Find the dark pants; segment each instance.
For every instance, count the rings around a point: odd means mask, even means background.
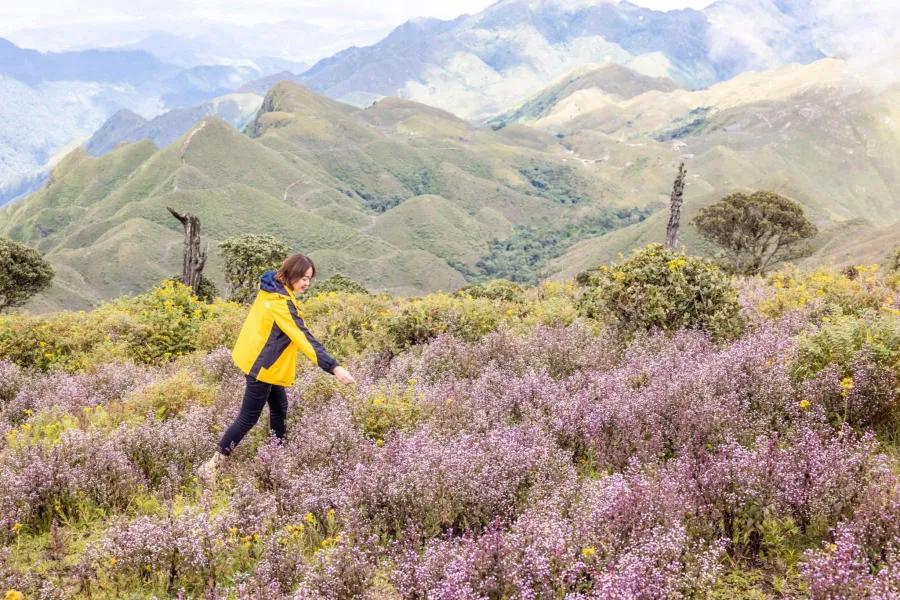
[[[247,375],[245,394],[239,414],[234,422],[225,433],[219,443],[219,451],[225,455],[230,455],[232,451],[247,433],[257,422],[265,405],[269,404],[270,425],[277,438],[284,440],[286,431],[287,396],[284,387],[265,383]]]

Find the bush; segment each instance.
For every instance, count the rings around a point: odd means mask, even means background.
[[[202,384],[197,382],[193,376],[187,373],[181,372],[157,383],[150,384],[130,398],[129,402],[136,411],[142,413],[152,412],[157,419],[166,420],[179,415],[190,406],[207,406],[211,404],[214,398],[212,391]]]
[[[628,336],[642,330],[660,329],[672,332],[683,328],[708,330],[716,338],[730,338],[740,334],[745,324],[738,302],[738,294],[727,276],[712,262],[667,249],[657,243],[638,250],[623,263],[610,268],[605,266],[580,273],[577,282],[586,288],[578,306],[584,316],[601,319],[610,316]]]
[[[879,316],[871,314],[862,317],[850,316],[833,319],[826,318],[818,331],[801,338],[793,373],[799,379],[810,379],[830,365],[835,365],[844,377],[849,376],[853,365],[857,360],[864,349],[874,364],[891,368],[900,376],[900,323],[894,316]]]
[[[525,296],[521,287],[514,282],[503,279],[497,279],[486,282],[472,285],[462,288],[461,292],[473,298],[484,298],[489,299],[502,300],[510,302],[521,303],[525,303]]]
[[[365,350],[364,342],[381,316],[386,315],[392,301],[389,297],[333,292],[324,292],[303,302],[302,310],[312,333],[339,361],[361,353]]]
[[[750,304],[764,317],[773,319],[792,311],[802,311],[816,320],[837,315],[859,315],[868,310],[878,310],[892,306],[895,291],[877,276],[877,266],[855,266],[842,272],[819,270],[810,273],[801,271],[793,265],[787,265],[782,269],[771,274],[763,280],[764,286],[757,297],[751,299]]]
[[[389,433],[396,431],[412,430],[418,421],[419,411],[412,385],[403,390],[394,388],[378,389],[354,401],[351,406],[352,423],[369,438],[380,444]]]
[[[60,370],[71,372],[82,372],[114,360],[157,364],[199,349],[208,351],[223,346],[232,346],[246,315],[246,308],[233,303],[219,302],[207,304],[191,294],[190,288],[176,282],[167,281],[143,295],[135,297],[125,296],[104,304],[92,312],[64,312],[38,316],[20,314],[0,315],[0,354],[24,368],[34,368],[41,371]]]
[[[289,248],[283,242],[269,235],[260,235],[249,234],[222,241],[219,245],[225,263],[225,280],[231,287],[231,301],[249,304],[256,295],[258,278],[267,271],[278,269],[288,255]]]
[[[0,238],[0,312],[23,305],[35,294],[49,287],[54,276],[54,271],[51,265],[35,250],[25,245],[9,240]]]
[[[198,288],[196,296],[201,300],[208,303],[214,302],[219,295],[219,290],[213,281],[201,274]],[[173,281],[184,284],[181,275],[175,275],[160,282],[160,285],[164,285],[169,281]]]
[[[303,295],[301,299],[311,298],[324,293],[331,292],[342,292],[350,294],[363,294],[368,295],[370,292],[362,285],[343,275],[338,273],[327,279],[311,286]]]
[[[451,297],[444,294],[432,294],[424,298],[416,299],[402,305],[382,316],[377,325],[377,330],[373,330],[369,348],[387,350],[396,355],[415,345],[430,341],[442,333],[448,333],[467,341],[474,341],[496,329],[508,314],[501,302],[488,300],[483,298]],[[510,315],[513,309],[508,309]]]
[[[146,363],[156,363],[186,354],[196,349],[196,332],[200,324],[210,316],[208,305],[193,295],[187,286],[173,281],[166,281],[146,294],[133,298],[122,298],[109,303],[101,313],[105,313],[116,321],[110,328],[109,334],[113,339],[125,342],[130,359]]]
[[[863,317],[845,317],[826,321],[820,331],[801,337],[796,359],[793,364],[793,376],[800,381],[806,380],[804,394],[808,401],[823,406],[827,418],[834,424],[847,423],[856,427],[875,427],[878,432],[899,441],[900,415],[896,400],[897,388],[900,378],[900,324],[895,317],[870,315]]]

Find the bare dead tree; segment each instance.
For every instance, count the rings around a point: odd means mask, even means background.
[[[674,182],[673,189],[670,201],[670,210],[669,219],[666,232],[666,248],[674,250],[677,249],[678,239],[678,232],[680,224],[680,211],[683,200],[683,193],[686,171],[684,167],[684,162],[680,162],[679,172]]]
[[[199,217],[189,213],[180,213],[167,206],[170,213],[180,221],[184,228],[184,245],[183,260],[182,283],[190,287],[195,296],[198,292],[207,255],[208,247],[201,250],[200,241],[200,226]]]

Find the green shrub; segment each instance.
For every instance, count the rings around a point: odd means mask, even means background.
[[[27,246],[8,239],[0,238],[0,312],[24,305],[31,297],[49,287],[54,276],[54,269],[37,251]]]
[[[684,328],[705,329],[718,339],[735,337],[744,329],[745,320],[740,311],[737,292],[726,275],[712,262],[668,249],[659,244],[652,244],[633,252],[632,256],[622,263],[611,267],[602,266],[579,274],[576,281],[586,288],[578,304],[581,315],[598,319],[611,318],[629,336],[640,330],[661,329],[667,331],[674,331]]]
[[[409,385],[404,389],[400,389],[395,386],[374,390],[364,397],[355,399],[351,404],[351,414],[354,425],[364,432],[367,437],[379,443],[391,432],[409,430],[413,429],[418,421],[419,407],[416,401],[413,385]]]
[[[194,345],[196,349],[208,352],[221,347],[233,348],[234,345],[248,313],[248,306],[232,302],[218,301],[207,306],[205,319],[199,322]]]
[[[267,271],[278,269],[288,256],[289,248],[285,243],[269,235],[246,234],[238,237],[225,240],[218,245],[225,263],[225,279],[231,288],[230,300],[247,304],[252,303],[257,291],[259,277]]]
[[[193,295],[187,286],[173,281],[165,281],[149,292],[134,298],[125,297],[112,301],[97,311],[101,321],[113,341],[119,341],[125,344],[130,359],[145,363],[158,363],[197,350],[197,332],[201,323],[211,318],[212,313],[207,304]]]
[[[303,302],[302,310],[310,330],[334,357],[341,361],[362,353],[366,348],[365,343],[379,319],[388,314],[392,301],[390,297],[334,292],[325,292]]]
[[[877,265],[848,267],[841,271],[819,269],[811,272],[802,271],[790,264],[762,279],[764,286],[753,298],[753,305],[764,317],[772,319],[792,311],[802,310],[817,321],[824,316],[859,315],[869,311],[887,309],[892,304],[895,292],[878,274]]]
[[[201,275],[197,293],[197,297],[201,300],[208,303],[214,302],[219,296],[219,291],[215,283],[211,280],[202,275]],[[160,285],[164,285],[169,281],[173,281],[183,283],[182,277],[178,274],[160,282]]]
[[[389,351],[395,356],[415,345],[425,343],[443,333],[448,333],[471,343],[497,328],[512,311],[500,301],[462,296],[455,298],[439,293],[416,299],[402,304],[379,319],[369,339],[368,348]]]
[[[51,316],[32,317],[24,314],[0,316],[0,355],[21,367],[45,370],[55,366],[71,371],[83,369],[85,354],[96,344],[103,340],[103,333],[93,328],[87,327],[88,318],[82,313],[58,313]]]
[[[525,296],[522,288],[514,282],[503,279],[497,279],[464,287],[459,291],[473,298],[483,298],[495,300],[501,300],[509,302],[521,303],[525,303]]]
[[[189,406],[207,406],[213,402],[214,395],[210,389],[197,381],[195,377],[187,373],[180,372],[168,378],[148,386],[132,396],[129,400],[132,409],[143,415],[151,411],[158,420],[165,420],[177,416]]]
[[[793,375],[799,380],[810,379],[830,365],[835,365],[842,376],[849,376],[861,353],[865,349],[867,360],[873,361],[874,365],[889,368],[900,376],[900,322],[894,315],[878,315],[872,313],[862,316],[846,316],[830,319],[826,317],[822,327],[816,332],[805,336],[801,339],[793,368]]]
[[[343,275],[338,273],[323,281],[314,284],[301,296],[301,300],[305,300],[327,292],[339,292],[351,294],[363,294],[368,295],[370,292],[362,285]]]

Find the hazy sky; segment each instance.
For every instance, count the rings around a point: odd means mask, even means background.
[[[391,29],[412,17],[423,16],[450,19],[464,13],[476,13],[492,4],[492,0],[169,0],[30,0],[24,1],[0,0],[0,37],[6,37],[18,44],[43,50],[56,50],[97,45],[114,45],[123,41],[115,37],[116,33],[145,31],[162,28],[179,30],[183,35],[186,24],[224,24],[249,26],[288,20],[305,22],[327,30],[341,31],[352,36],[352,32],[359,31],[362,41],[369,43],[373,34]],[[665,10],[688,7],[703,8],[712,0],[632,0],[637,4],[659,10]]]

